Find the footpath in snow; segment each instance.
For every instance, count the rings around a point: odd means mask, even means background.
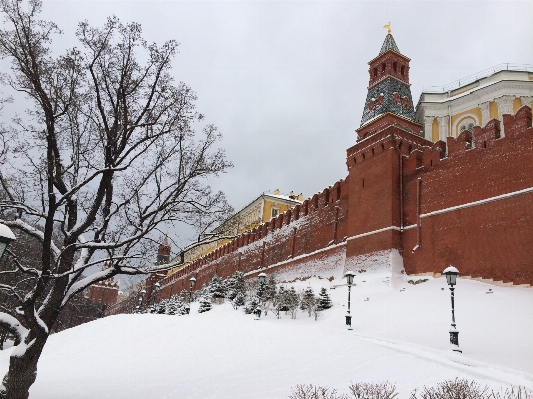
[[[389,282],[391,275],[383,270],[357,274],[352,292],[353,331],[348,331],[344,324],[348,287],[340,285],[329,291],[335,306],[323,312],[317,321],[300,312],[295,320],[284,314],[278,319],[271,313],[258,321],[227,303],[213,306],[211,311],[199,314],[194,303],[189,316],[145,315],[124,315],[112,316],[55,334],[49,340],[39,364],[37,381],[29,392],[32,399],[91,398],[286,398],[296,384],[309,383],[332,387],[346,393],[350,383],[388,381],[396,385],[400,398],[408,398],[412,390],[458,377],[474,380],[493,389],[521,385],[533,391],[533,288],[499,287],[459,278],[456,291],[456,317],[462,354],[452,353],[448,348],[448,331],[451,319],[449,290],[444,278],[406,277],[415,280],[428,278],[426,282],[415,285],[406,283],[394,289]],[[312,286],[317,294],[321,286],[332,288],[343,281],[313,278],[286,284],[298,289]],[[0,352],[0,373],[5,374],[11,349]]]

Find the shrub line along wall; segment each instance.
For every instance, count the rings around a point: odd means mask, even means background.
[[[226,278],[238,270],[253,278],[262,270],[279,271],[296,267],[318,256],[322,260],[343,252],[344,270],[357,267],[360,258],[370,254],[395,249],[402,255],[407,274],[438,273],[452,263],[462,274],[518,284],[533,284],[533,130],[531,126],[531,109],[524,105],[515,116],[504,114],[505,138],[501,133],[499,120],[492,120],[484,128],[475,127],[473,134],[465,130],[457,139],[450,137],[444,142],[431,143],[397,122],[347,149],[348,176],[292,209],[230,242],[173,274],[161,279],[161,298],[167,298],[189,287],[189,279],[196,276],[198,289],[215,275]]]

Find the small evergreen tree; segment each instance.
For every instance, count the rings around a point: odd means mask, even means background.
[[[291,288],[287,291],[286,292],[286,305],[291,315],[291,318],[295,319],[296,317],[297,311],[300,304],[300,300],[299,296],[294,287],[295,286],[291,286]]]
[[[280,309],[278,310],[281,312],[288,312],[289,308],[287,304],[287,291],[286,291],[284,286],[280,286],[278,291],[276,295],[276,307]]]
[[[255,311],[258,306],[260,302],[258,298],[255,296],[251,296],[244,306],[244,310],[245,314],[251,314]]]
[[[201,313],[211,310],[212,307],[210,298],[208,298],[210,297],[205,295],[201,297],[200,296],[199,303],[200,301],[200,306],[198,312]]]
[[[319,310],[323,310],[328,309],[332,307],[332,303],[329,295],[327,292],[326,288],[322,287],[320,292],[319,295]]]
[[[304,291],[301,302],[300,309],[308,312],[309,317],[311,316],[313,309],[313,307],[317,301],[317,299],[314,294],[313,290],[310,286]]]
[[[234,309],[236,309],[241,306],[244,306],[246,301],[245,302],[245,297],[244,293],[240,292],[235,296],[235,297],[232,302]]]
[[[173,295],[169,300],[167,304],[167,309],[166,314],[169,315],[174,315],[178,314],[179,310],[178,311],[179,305],[179,300],[177,295]]]
[[[164,299],[156,305],[156,313],[159,314],[166,314],[167,312],[167,310],[168,300]]]
[[[234,300],[241,292],[245,298],[246,288],[246,284],[243,272],[237,271],[232,276],[225,280],[226,296],[229,300]]]
[[[222,299],[225,298],[225,285],[221,279],[215,274],[209,285],[209,294],[210,292],[212,298],[218,299]]]

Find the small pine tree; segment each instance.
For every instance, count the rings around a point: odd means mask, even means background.
[[[234,300],[241,292],[245,297],[246,289],[246,284],[243,272],[237,271],[232,276],[225,280],[226,296],[229,300]]]
[[[296,317],[297,311],[300,304],[300,299],[298,294],[293,286],[291,286],[291,288],[287,291],[286,292],[286,305],[288,308],[291,315],[291,318],[295,319]]]
[[[178,306],[179,300],[177,296],[175,295],[173,295],[169,300],[167,304],[166,314],[169,315],[176,315],[178,312]]]
[[[281,312],[285,312],[289,311],[289,308],[287,304],[287,291],[286,291],[284,286],[280,286],[276,296],[276,306],[279,310]]]
[[[244,306],[244,310],[245,314],[251,314],[255,311],[258,306],[260,302],[258,298],[255,296],[251,296]]]
[[[327,292],[326,288],[322,287],[320,292],[319,295],[319,310],[323,310],[328,309],[332,307],[332,303],[329,295]]]
[[[313,290],[310,286],[304,291],[301,302],[300,309],[308,312],[309,318],[311,315],[313,310],[313,306],[314,306],[316,302],[316,298],[314,294]]]
[[[215,274],[209,285],[209,292],[213,298],[217,299],[221,299],[225,298],[225,285],[221,279]]]
[[[200,305],[198,312],[201,313],[211,310],[212,306],[211,301],[209,297],[204,295],[199,299]]]
[[[244,306],[246,302],[245,299],[245,295],[241,292],[239,292],[235,297],[232,302],[234,309],[236,309],[241,306]]]
[[[165,299],[163,300],[157,304],[156,305],[156,313],[159,314],[166,314],[167,312],[167,310],[168,300]]]

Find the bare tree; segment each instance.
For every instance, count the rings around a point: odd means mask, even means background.
[[[18,236],[22,231],[40,243],[38,268],[26,264],[20,252],[12,251],[10,255],[17,286],[23,283],[26,288],[23,296],[9,284],[0,287],[15,298],[14,304],[0,313],[0,325],[14,335],[18,346],[11,355],[9,369],[0,388],[0,397],[25,398],[36,377],[39,357],[60,312],[73,297],[91,284],[121,274],[136,274],[154,272],[175,267],[176,263],[154,266],[150,259],[155,246],[153,238],[161,233],[162,224],[185,223],[206,228],[215,220],[221,220],[231,211],[222,193],[211,191],[208,179],[224,172],[231,166],[222,150],[215,148],[220,136],[214,125],[201,126],[203,116],[195,111],[196,94],[183,83],[176,83],[171,74],[171,62],[177,51],[177,42],[169,41],[160,46],[147,43],[142,37],[141,27],[137,23],[124,24],[112,16],[103,27],[95,28],[82,21],[76,34],[81,46],[56,57],[50,49],[54,36],[62,33],[53,22],[40,20],[41,0],[0,0],[5,23],[0,31],[0,56],[11,61],[11,72],[3,77],[3,83],[26,96],[30,104],[26,114],[7,127],[2,138],[10,145],[3,153],[0,182],[4,199],[0,201],[0,222],[12,228]],[[105,260],[110,268],[96,272],[90,272]]]

